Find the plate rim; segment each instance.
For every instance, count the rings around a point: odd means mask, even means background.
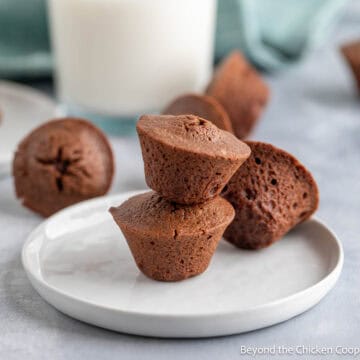
[[[181,314],[151,313],[120,309],[111,306],[98,304],[98,303],[83,299],[68,293],[48,283],[34,274],[30,269],[31,267],[28,263],[26,256],[27,250],[29,246],[36,237],[37,233],[51,221],[65,212],[74,211],[78,208],[91,204],[94,205],[115,198],[132,196],[149,190],[143,189],[118,193],[95,198],[81,202],[61,210],[44,221],[35,228],[28,236],[22,248],[21,255],[22,264],[27,276],[38,293],[38,291],[33,283],[32,279],[39,285],[68,300],[105,311],[115,312],[122,315],[146,317],[150,318],[193,319],[209,318],[213,317],[234,315],[238,316],[245,313],[261,311],[288,303],[304,296],[308,293],[314,292],[317,288],[321,289],[326,283],[331,282],[333,285],[326,289],[324,296],[331,290],[336,283],[342,271],[344,260],[344,253],[342,244],[336,233],[321,220],[317,217],[313,217],[305,222],[314,222],[319,225],[328,232],[337,248],[337,259],[331,270],[319,281],[307,288],[276,300],[243,309],[224,310],[206,313],[194,314],[185,313]]]
[[[31,100],[35,99],[35,101],[46,101],[48,106],[53,108],[54,112],[54,119],[59,115],[59,108],[57,103],[55,99],[43,92],[37,89],[25,84],[7,80],[0,79],[0,88],[5,87],[10,91],[7,91],[13,95],[19,95],[23,97],[25,96]],[[11,167],[11,163],[16,149],[12,149],[14,150],[10,155],[10,152],[0,155],[0,172],[8,172]]]
[[[11,91],[11,92],[16,93],[19,91],[25,92],[31,96],[37,97],[39,100],[47,99],[49,103],[56,105],[56,101],[53,98],[42,91],[37,89],[37,88],[30,86],[25,83],[24,83],[2,79],[0,79],[0,87],[5,86],[12,90]]]

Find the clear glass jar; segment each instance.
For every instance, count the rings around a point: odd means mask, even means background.
[[[181,93],[201,91],[207,83],[212,72],[217,0],[48,0],[53,49],[55,55],[56,69],[55,73],[58,96],[68,114],[86,116],[98,123],[108,131],[124,133],[134,128],[134,118],[143,113],[156,112],[161,111],[168,102]]]

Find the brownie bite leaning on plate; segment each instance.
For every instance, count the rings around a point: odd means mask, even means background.
[[[309,171],[294,157],[288,153],[269,144],[258,142],[247,142],[252,152],[250,157],[236,173],[225,188],[222,194],[234,207],[236,212],[235,219],[227,229],[224,236],[226,240],[241,248],[250,249],[258,249],[266,247],[278,240],[297,224],[306,220],[315,212],[318,206],[319,196],[317,184]]]

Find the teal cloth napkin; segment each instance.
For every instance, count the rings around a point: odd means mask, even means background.
[[[239,48],[259,67],[268,70],[278,69],[302,58],[308,51],[321,43],[326,37],[345,7],[347,0],[219,0],[218,28],[216,46],[216,59],[220,58],[234,48]]]
[[[52,66],[47,27],[45,0],[0,0],[0,77],[37,77],[51,74]]]
[[[216,40],[216,59],[218,60],[234,48],[243,50],[248,58],[258,66],[267,70],[278,69],[299,59],[311,48],[320,43],[329,32],[329,28],[334,24],[347,0],[218,0],[219,5],[218,24]],[[0,0],[0,77],[36,77],[51,74],[52,64],[47,25],[45,0]]]

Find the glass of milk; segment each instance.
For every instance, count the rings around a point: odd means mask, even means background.
[[[55,72],[58,96],[69,115],[84,116],[90,118],[108,131],[123,133],[134,129],[134,120],[139,114],[159,112],[176,96],[183,93],[202,91],[211,76],[213,62],[214,40],[217,0],[48,0],[53,49],[55,56],[56,68]]]

